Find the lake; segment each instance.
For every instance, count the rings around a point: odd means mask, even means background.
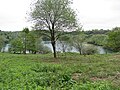
[[[97,46],[93,45],[98,49],[98,53],[101,54],[107,54],[105,53],[109,51],[105,50],[102,46]],[[50,48],[53,53],[51,42],[49,41],[43,41],[42,43],[46,46]],[[74,47],[70,48],[72,47],[66,46],[67,50],[67,52],[75,52],[79,53]],[[11,44],[6,44],[6,45],[4,48],[3,47],[1,51],[4,52],[2,51],[7,52],[8,52],[10,45]],[[57,44],[56,45],[56,51],[61,51],[62,48],[61,45]],[[89,45],[89,44],[88,43],[88,45]]]
[[[108,53],[108,50],[104,49],[102,46],[98,46],[94,45],[97,49],[99,54],[104,54]],[[42,43],[46,46],[50,48],[52,51],[53,53],[51,42],[49,41],[43,41]],[[73,46],[71,50],[66,50],[70,52],[75,52],[79,53]],[[56,51],[61,51],[61,46],[57,44],[56,45]],[[88,43],[88,45],[89,45],[89,44]]]

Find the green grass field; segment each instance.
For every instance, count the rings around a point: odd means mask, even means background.
[[[59,55],[58,59],[53,59],[52,54],[40,54],[32,55],[30,54],[26,55],[14,54],[0,53],[0,90],[120,90],[120,55],[118,54],[97,55],[89,55],[85,56],[73,53],[67,53],[65,57],[65,55]]]

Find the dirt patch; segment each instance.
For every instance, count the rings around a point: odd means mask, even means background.
[[[93,81],[103,81],[108,80],[112,82],[117,81],[115,80],[120,80],[120,73],[118,73],[114,76],[109,76],[105,78],[97,77],[91,77],[90,80]]]
[[[120,72],[118,72],[112,79],[111,81],[120,80]]]
[[[41,62],[50,63],[60,64],[62,61],[58,58],[54,59],[56,58],[42,58],[38,59],[33,59],[33,61]]]
[[[119,53],[118,55],[114,55],[115,58],[120,58],[120,57]]]
[[[48,63],[60,64],[60,61],[55,60],[53,61],[49,61]]]
[[[103,81],[109,79],[107,78],[101,78],[97,77],[93,77],[89,79],[92,81]]]

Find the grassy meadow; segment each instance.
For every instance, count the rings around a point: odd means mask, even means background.
[[[0,90],[120,90],[120,55],[118,54],[95,55],[87,55],[85,56],[74,53],[66,53],[65,55],[61,54],[59,54],[57,59],[53,59],[52,54],[35,54],[37,55],[28,54],[24,55],[20,54],[14,54],[0,53]]]

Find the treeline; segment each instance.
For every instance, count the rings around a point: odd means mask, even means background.
[[[74,46],[80,53],[87,53],[83,51],[87,51],[84,49],[88,46],[84,47],[84,45],[82,44],[87,43],[102,46],[110,50],[117,52],[120,50],[120,28],[118,27],[117,27],[110,30],[104,30],[102,29],[98,30],[98,29],[87,31],[81,31],[63,32],[56,32],[59,33],[63,34],[61,35],[60,35],[59,39],[58,39],[60,47],[61,47],[61,51],[64,52],[68,51]],[[52,51],[41,42],[44,41],[50,41],[50,38],[48,38],[49,32],[45,30],[34,30],[26,32],[25,33],[25,29],[23,29],[23,31],[14,32],[10,32],[0,31],[0,50],[4,47],[5,47],[6,44],[10,44],[9,52],[14,53],[26,53],[26,51],[30,53],[47,53]],[[95,51],[94,49],[93,53]],[[93,48],[92,46],[91,48]]]
[[[30,53],[34,54],[37,53],[48,53],[52,51],[47,47],[43,45],[42,40],[43,42],[42,37],[38,31],[34,31],[33,29],[33,31],[29,31],[29,30],[28,28],[24,28],[22,31],[12,32],[1,31],[0,34],[0,51],[1,49],[3,53],[5,50],[4,50],[7,44],[10,44],[9,51],[7,52],[14,53],[25,53],[23,54]]]

